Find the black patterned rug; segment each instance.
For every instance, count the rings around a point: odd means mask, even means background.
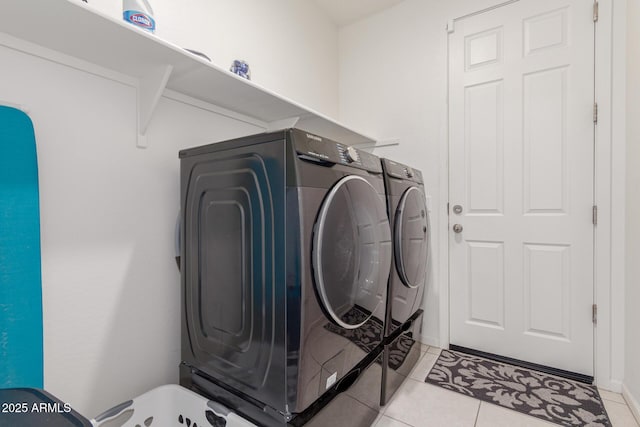
[[[560,425],[567,426],[612,427],[612,426],[596,387],[539,372],[449,350],[442,350],[441,354],[424,381],[483,401],[498,405]]]
[[[382,342],[383,322],[376,317],[372,317],[362,326],[355,329],[346,329],[329,322],[324,326],[327,330],[344,337],[350,340],[366,353],[370,353],[377,346]],[[415,340],[403,334],[400,338],[392,342],[390,350],[389,365],[391,369],[396,370],[403,364],[413,345],[418,344]],[[345,322],[351,324],[357,324],[362,322],[370,315],[363,309],[355,306],[340,318]],[[376,361],[381,364],[381,357]]]

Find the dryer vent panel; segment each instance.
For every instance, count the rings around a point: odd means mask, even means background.
[[[207,360],[207,368],[232,377],[251,389],[259,389],[266,383],[272,357],[272,348],[264,343],[274,343],[274,218],[270,184],[266,163],[261,156],[254,154],[244,156],[203,161],[194,166],[189,180],[186,204],[186,279],[190,285],[186,287],[185,300],[192,353],[200,360]]]

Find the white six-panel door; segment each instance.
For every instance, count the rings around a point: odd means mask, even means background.
[[[593,258],[594,232],[592,219],[594,166],[594,38],[593,3],[588,0],[522,0],[456,22],[449,40],[450,118],[450,343],[457,345],[587,375],[593,375]],[[460,213],[453,212],[456,205],[462,209]]]

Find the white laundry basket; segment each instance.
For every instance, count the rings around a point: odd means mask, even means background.
[[[165,385],[154,389],[135,398],[109,409],[91,420],[93,427],[158,427],[173,426],[198,427],[254,427],[256,426],[218,403],[207,399],[187,389],[177,385]]]

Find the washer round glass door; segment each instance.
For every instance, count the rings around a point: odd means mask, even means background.
[[[416,288],[423,284],[425,279],[428,249],[428,220],[427,211],[422,191],[417,187],[410,187],[402,195],[395,214],[394,233],[394,252],[397,272],[404,285],[410,288]]]
[[[359,176],[351,175],[343,178],[335,184],[323,201],[314,229],[312,256],[316,290],[325,311],[333,322],[346,329],[356,329],[368,321],[384,303],[387,283],[391,262],[391,239],[385,204],[376,190],[367,180]]]

